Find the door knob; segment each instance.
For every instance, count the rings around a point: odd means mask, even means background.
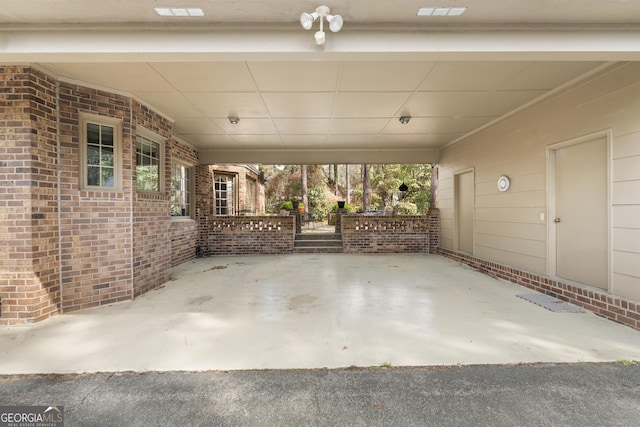
[[[560,218],[555,218],[554,221],[556,223],[560,223],[561,222]]]

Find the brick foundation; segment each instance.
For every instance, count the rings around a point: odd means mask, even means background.
[[[584,308],[598,315],[636,329],[640,330],[640,303],[619,297],[593,287],[571,284],[555,279],[527,272],[514,268],[491,262],[468,255],[459,253],[445,249],[439,248],[437,253],[467,265],[485,274],[503,279],[533,290],[549,295]]]
[[[429,246],[430,242],[429,231],[430,224],[427,216],[378,216],[348,215],[340,215],[344,253],[429,253]]]

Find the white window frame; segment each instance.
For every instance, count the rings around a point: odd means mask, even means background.
[[[117,192],[122,191],[122,123],[119,119],[84,113],[80,113],[79,118],[80,145],[79,149],[80,161],[80,189],[94,191],[106,191]],[[113,186],[97,185],[89,185],[88,180],[89,176],[88,171],[88,140],[87,133],[89,124],[113,128],[113,150],[114,162]]]
[[[137,127],[134,148],[135,158],[136,160],[135,165],[136,177],[134,185],[137,193],[146,194],[152,194],[157,195],[165,193],[165,175],[166,171],[165,158],[165,139],[161,136],[153,132],[141,127]],[[137,149],[138,141],[138,137],[141,137],[159,145],[159,154],[158,181],[159,179],[158,190],[148,190],[138,189],[138,181],[137,170],[138,166],[137,161],[138,153]]]
[[[172,220],[177,220],[194,219],[195,203],[195,167],[190,164],[178,161],[174,161],[171,166],[171,181],[170,196],[171,214]],[[185,187],[184,181],[184,177],[181,173],[180,182],[181,188],[186,187],[185,191],[188,196],[187,204],[189,211],[188,215],[173,215],[173,191],[174,193],[173,180],[174,176],[173,173],[175,165],[189,172],[189,181]]]
[[[236,197],[238,189],[236,184],[237,182],[236,175],[233,174],[217,173],[214,172],[214,211],[215,215],[220,216],[231,215],[235,215],[236,205]],[[226,197],[227,203],[226,207],[228,211],[227,213],[219,213],[219,209],[222,207],[217,206],[218,202],[218,196],[216,187],[217,181],[219,177],[223,177],[227,178],[227,182],[231,181],[231,195]],[[227,188],[226,193],[230,192]]]

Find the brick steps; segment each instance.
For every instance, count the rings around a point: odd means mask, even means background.
[[[342,235],[338,233],[299,233],[295,235],[294,249],[294,253],[342,253]]]

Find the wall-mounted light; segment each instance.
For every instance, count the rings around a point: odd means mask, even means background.
[[[399,119],[400,123],[404,124],[408,124],[411,118],[411,116],[401,116]]]
[[[240,120],[239,118],[234,116],[227,117],[231,124],[236,125],[238,124]]]
[[[343,25],[343,18],[339,15],[330,15],[330,9],[326,6],[318,6],[315,12],[309,13],[302,13],[300,17],[300,23],[305,30],[310,30],[314,22],[320,17],[320,29],[315,33],[314,37],[317,45],[321,45],[325,43],[325,33],[323,30],[323,18],[326,18],[329,25],[329,29],[333,32],[337,32],[340,31]]]

